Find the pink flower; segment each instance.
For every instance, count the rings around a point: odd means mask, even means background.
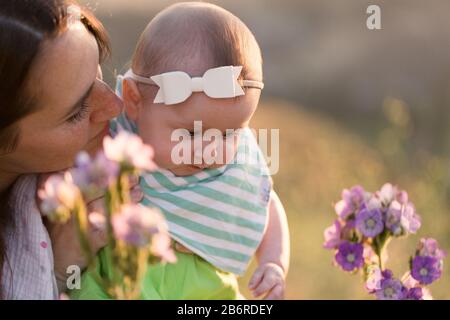
[[[325,243],[324,241],[323,247],[327,249],[332,249],[337,248],[342,240],[341,239],[341,224],[339,220],[335,220],[334,224],[326,229],[324,232]]]
[[[367,195],[364,189],[360,186],[353,186],[350,190],[344,189],[342,193],[342,200],[336,203],[335,208],[336,213],[340,218],[344,220],[348,218],[352,214],[356,214],[360,207],[364,202]]]
[[[160,232],[153,237],[151,245],[151,250],[152,254],[158,257],[160,257],[163,262],[174,263],[176,262],[176,257],[174,252],[171,247],[171,239],[168,233],[166,232]]]
[[[412,288],[420,286],[419,282],[412,277],[410,272],[407,272],[403,275],[402,280],[402,281],[405,287],[409,289]]]
[[[377,191],[377,195],[383,205],[388,206],[395,200],[401,203],[401,204],[405,204],[408,203],[408,195],[406,191],[400,190],[399,190],[397,186],[393,186],[393,185],[389,183],[385,183],[382,187],[378,193]]]
[[[383,279],[383,275],[381,269],[376,265],[370,265],[367,270],[367,279],[365,284],[366,288],[369,293],[373,293],[376,291],[381,289],[381,282]]]
[[[116,238],[127,243],[127,244],[139,247],[144,247],[150,244],[150,250],[155,256],[160,257],[163,261],[174,262],[176,258],[171,248],[171,243],[166,222],[163,216],[158,210],[145,207],[141,205],[136,205],[132,204],[123,206],[120,212],[113,215],[112,222],[114,233]]]
[[[367,265],[376,264],[378,264],[379,259],[378,258],[378,257],[370,245],[364,245],[364,249],[363,254],[364,260]]]
[[[434,239],[430,238],[422,238],[419,243],[417,249],[417,254],[421,256],[430,256],[435,258],[439,260],[443,260],[446,256],[446,252],[439,248],[438,242]]]
[[[40,208],[43,214],[53,221],[65,223],[70,218],[71,212],[75,209],[76,201],[81,197],[80,190],[72,182],[71,174],[67,172],[63,178],[61,175],[54,175],[47,179],[42,189],[38,191],[38,195],[41,200]]]
[[[61,293],[59,296],[59,300],[70,300],[69,296],[65,293]]]
[[[145,145],[140,137],[125,131],[121,131],[114,139],[108,136],[103,140],[104,151],[107,158],[113,161],[115,161],[126,167],[132,167],[141,170],[147,170],[151,171],[156,169],[156,164],[152,161],[154,154],[153,149],[149,146]]]
[[[378,194],[378,196],[381,202],[386,205],[390,204],[395,198],[397,192],[396,187],[389,183],[387,183],[383,185]]]
[[[88,216],[88,219],[90,223],[95,229],[100,230],[105,230],[106,228],[106,217],[104,214],[97,212],[90,212]]]
[[[407,233],[411,233],[415,234],[417,231],[421,226],[421,220],[420,216],[416,214],[416,212],[415,208],[412,203],[407,203],[409,204],[403,205],[401,218],[400,223],[403,228]]]

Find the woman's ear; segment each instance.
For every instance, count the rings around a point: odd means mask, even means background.
[[[138,117],[140,111],[143,105],[143,101],[142,96],[139,91],[138,87],[135,81],[131,79],[123,79],[123,99],[125,111],[127,115],[131,120],[136,121]]]

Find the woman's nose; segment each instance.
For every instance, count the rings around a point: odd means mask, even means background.
[[[121,99],[117,96],[107,84],[101,80],[97,79],[92,95],[91,102],[92,110],[90,117],[91,122],[95,123],[99,123],[108,121],[117,116],[121,113],[123,107],[123,103]]]

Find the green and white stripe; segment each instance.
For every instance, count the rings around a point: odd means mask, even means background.
[[[268,170],[258,170],[257,165],[243,164],[231,164],[217,169],[205,170],[189,177],[178,177],[169,171],[163,169],[143,174],[141,181],[141,187],[144,193],[143,205],[158,207],[166,217],[171,235],[176,240],[220,269],[240,275],[244,273],[262,239],[267,220],[268,200],[271,188],[271,179],[267,174]],[[245,143],[246,139],[250,139],[247,143],[251,148],[258,148],[250,130],[243,130],[241,137],[241,142]],[[239,148],[238,152],[245,152],[246,148]]]

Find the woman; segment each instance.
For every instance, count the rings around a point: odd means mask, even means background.
[[[3,0],[0,6],[0,285],[1,297],[7,299],[52,299],[58,297],[57,278],[61,288],[64,283],[66,266],[73,264],[83,265],[72,224],[45,227],[36,204],[37,173],[46,173],[62,170],[71,166],[77,153],[84,149],[93,155],[101,145],[102,139],[108,132],[108,121],[121,112],[121,102],[102,80],[99,64],[109,53],[108,41],[102,25],[90,14],[82,9],[81,17],[68,15],[69,0]],[[100,237],[94,233],[92,237],[94,247],[101,247]]]

